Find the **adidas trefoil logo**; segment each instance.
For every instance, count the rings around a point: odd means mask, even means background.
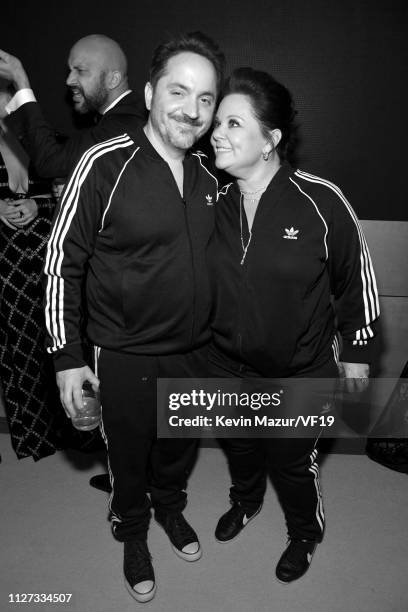
[[[211,206],[212,204],[213,206],[213,198],[212,196],[208,194],[206,197],[206,201],[207,205]]]
[[[285,228],[285,230],[286,234],[282,237],[286,239],[297,240],[298,238],[297,234],[299,233],[299,230],[295,230],[293,226],[289,229]]]

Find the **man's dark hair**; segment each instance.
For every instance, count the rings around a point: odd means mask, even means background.
[[[154,87],[165,72],[169,59],[180,53],[185,52],[195,53],[204,57],[212,63],[216,72],[217,82],[217,89],[220,90],[223,81],[225,62],[225,57],[217,45],[211,38],[199,31],[178,35],[161,44],[154,50],[151,63],[149,80],[153,87]]]

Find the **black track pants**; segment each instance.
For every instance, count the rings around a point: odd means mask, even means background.
[[[306,539],[320,542],[323,536],[324,526],[324,515],[319,478],[319,470],[317,462],[316,437],[304,438],[281,437],[260,439],[250,438],[224,438],[219,441],[227,456],[232,482],[230,493],[231,501],[240,503],[250,511],[257,507],[262,503],[266,487],[266,478],[269,473],[284,512],[289,537],[295,539]],[[210,350],[209,377],[227,377],[233,376],[250,377],[257,374],[228,359],[223,362],[220,353],[214,354]],[[338,372],[335,362],[331,360],[323,366],[314,370],[307,377],[336,379]]]
[[[186,491],[187,479],[196,458],[197,439],[158,439],[156,435],[156,377],[172,378],[206,376],[207,369],[207,350],[203,348],[183,355],[157,356],[142,356],[119,353],[104,349],[98,349],[97,374],[100,380],[102,411],[102,434],[107,445],[109,470],[112,487],[112,492],[109,503],[111,514],[113,535],[120,541],[146,537],[150,516],[150,506],[169,513],[182,511],[186,504]],[[151,504],[147,494],[150,488]]]

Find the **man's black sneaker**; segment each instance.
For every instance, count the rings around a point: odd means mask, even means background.
[[[215,532],[215,536],[218,541],[223,543],[234,539],[242,530],[247,524],[251,520],[260,512],[262,505],[261,503],[258,508],[250,510],[244,507],[238,503],[234,503],[230,509],[219,519]]]
[[[312,541],[290,539],[286,549],[283,553],[276,567],[276,576],[278,580],[285,583],[289,583],[300,578],[305,574],[309,567],[318,542]]]
[[[145,540],[124,541],[124,565],[123,565],[125,580],[125,586],[133,598],[142,603],[150,601],[154,597],[156,590],[154,571],[152,566],[150,554]]]
[[[169,538],[175,553],[181,558],[187,561],[196,561],[201,557],[202,553],[198,537],[196,533],[186,520],[181,512],[175,513],[163,513],[156,510],[155,515],[156,521],[162,526]]]

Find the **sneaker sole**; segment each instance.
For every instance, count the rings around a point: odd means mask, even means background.
[[[153,587],[149,592],[145,593],[139,593],[133,589],[126,579],[125,577],[124,583],[125,581],[125,586],[130,595],[136,600],[141,603],[145,603],[151,600],[152,600],[155,595],[157,588],[155,582]]]
[[[196,561],[200,559],[202,555],[202,550],[201,546],[199,542],[199,548],[197,552],[192,554],[186,553],[184,553],[172,544],[170,540],[169,540],[172,548],[176,555],[180,558],[188,562],[192,562]],[[161,523],[156,518],[156,519],[155,519],[157,523],[163,530],[167,537],[168,537],[166,531]]]
[[[310,567],[310,564],[309,566],[305,572],[298,577],[294,579],[286,581],[283,580],[278,578],[275,573],[275,580],[281,584],[287,586],[293,583],[298,581],[305,576],[308,571]]]
[[[173,550],[177,556],[184,560],[188,562],[192,562],[196,561],[200,559],[202,555],[202,551],[201,546],[199,548],[197,552],[192,554],[186,553],[184,553],[178,549],[172,544],[171,545]]]
[[[218,543],[225,544],[226,544],[233,541],[237,539],[245,528],[260,512],[262,508],[262,504],[257,510],[248,520],[246,524],[242,526],[242,527],[236,535],[228,539],[224,540],[219,540],[215,535],[215,539]]]

